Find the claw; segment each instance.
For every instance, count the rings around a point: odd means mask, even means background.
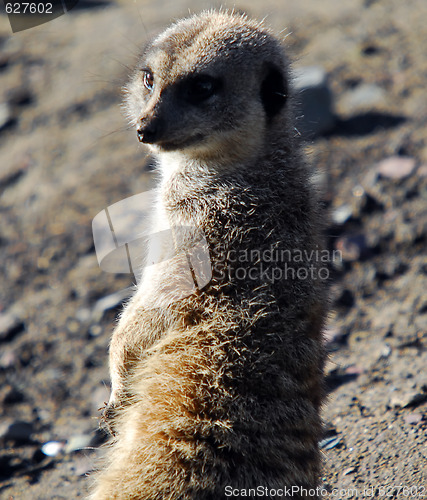
[[[113,424],[117,411],[116,407],[113,405],[105,402],[103,407],[98,410],[102,412],[100,419],[100,425],[109,432],[110,435],[115,436],[116,432]]]

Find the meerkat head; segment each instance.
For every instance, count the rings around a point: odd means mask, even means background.
[[[149,146],[155,153],[178,152],[194,158],[215,158],[219,161],[225,154],[229,162],[231,151],[235,161],[250,156],[265,143],[265,137],[286,108],[288,91],[287,61],[279,41],[258,23],[240,14],[209,11],[177,22],[148,44],[130,81],[125,88],[125,108],[132,124],[136,128],[138,139]]]

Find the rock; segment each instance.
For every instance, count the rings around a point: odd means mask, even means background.
[[[11,110],[8,104],[6,103],[1,103],[0,106],[0,131],[12,125],[13,121],[14,121]]]
[[[3,404],[6,405],[12,405],[14,404],[23,402],[25,399],[25,395],[19,390],[13,387],[11,387],[5,395],[3,400]]]
[[[362,213],[371,214],[377,211],[383,211],[384,207],[383,203],[376,198],[373,194],[365,192],[363,196],[360,197],[360,210]]]
[[[341,306],[348,308],[350,308],[354,306],[355,300],[354,296],[351,290],[347,289],[344,289],[341,293],[341,294],[335,301],[336,305]]]
[[[340,367],[335,367],[337,368],[332,368],[325,378],[326,384],[328,391],[332,391],[336,389],[342,385],[352,381],[356,380],[359,375],[358,373],[348,373]]]
[[[324,334],[323,335],[326,343],[328,344],[332,343],[337,344],[342,344],[342,345],[346,343],[348,336],[348,332],[346,331],[342,331],[341,329],[337,327],[329,326],[324,330]]]
[[[404,421],[408,424],[413,425],[417,424],[422,421],[423,417],[424,416],[420,413],[412,413],[408,415],[405,415],[404,417]]]
[[[414,390],[403,393],[400,392],[393,395],[390,399],[390,408],[398,408],[415,407],[427,401],[427,391]]]
[[[370,56],[378,54],[382,50],[377,46],[372,44],[368,44],[364,46],[363,46],[361,50],[362,55],[366,56]],[[376,85],[371,85],[374,86]]]
[[[42,453],[47,456],[52,457],[57,455],[64,449],[65,443],[64,441],[52,441],[45,443],[41,448]]]
[[[66,323],[66,326],[69,333],[74,334],[79,333],[81,327],[80,323],[76,320],[72,318],[69,318]]]
[[[31,93],[28,88],[24,87],[18,87],[10,90],[6,95],[7,100],[10,106],[25,106],[31,104],[33,100],[33,97]]]
[[[331,437],[323,439],[319,444],[320,448],[322,448],[326,450],[331,449],[335,447],[342,442],[342,438],[333,436],[335,437]]]
[[[380,281],[391,279],[396,276],[404,274],[408,271],[408,266],[402,262],[398,260],[397,256],[391,256],[386,258],[377,266],[376,273],[376,278]],[[393,311],[389,311],[393,314],[394,316]],[[375,317],[373,321],[375,322]]]
[[[31,164],[31,160],[27,157],[23,157],[18,161],[12,164],[8,168],[4,169],[0,172],[0,189],[2,190],[16,184],[27,171]]]
[[[379,360],[384,359],[388,359],[390,356],[392,352],[391,346],[386,343],[380,347],[377,351],[377,359]]]
[[[103,331],[101,326],[97,324],[90,326],[88,332],[90,337],[98,337],[102,332]]]
[[[75,475],[82,476],[86,476],[95,469],[95,465],[93,460],[86,456],[78,456],[74,461],[74,465],[73,470],[75,474]]]
[[[14,337],[24,330],[25,326],[23,322],[16,316],[12,314],[8,313],[0,314],[0,342],[7,342],[13,340]]]
[[[128,288],[106,296],[98,300],[95,304],[93,311],[93,315],[95,319],[98,318],[100,319],[105,311],[116,308],[118,306],[127,298],[133,293],[132,288]]]
[[[416,225],[410,222],[407,223],[403,222],[396,226],[395,231],[394,237],[397,244],[412,244],[417,237],[417,229]]]
[[[370,109],[383,103],[385,100],[386,92],[380,87],[373,84],[366,84],[362,83],[346,93],[343,97],[343,106],[351,111],[363,109]]]
[[[350,262],[359,260],[361,258],[366,256],[368,248],[367,246],[366,237],[362,234],[356,235],[339,238],[336,243],[336,249],[340,251],[343,260]]]
[[[31,442],[31,436],[34,431],[33,424],[28,422],[21,421],[17,421],[5,427],[4,430],[0,430],[0,437],[5,441],[13,441],[17,443],[22,443]]]
[[[1,54],[0,57],[0,71],[7,69],[10,63],[9,55],[8,57],[6,54]]]
[[[411,175],[415,168],[416,164],[416,160],[414,158],[406,157],[395,156],[382,160],[377,166],[377,171],[381,176],[393,179],[402,179]]]
[[[76,319],[81,323],[85,323],[90,322],[91,318],[91,313],[90,309],[86,308],[81,308],[83,309],[79,309],[76,313]]]
[[[332,219],[335,224],[341,225],[348,221],[352,216],[352,208],[349,204],[344,204],[333,211],[332,215]]]
[[[355,467],[348,467],[350,468],[346,468],[343,472],[343,476],[345,476],[349,474],[353,473],[358,469]]]
[[[12,367],[18,363],[19,359],[15,351],[13,350],[4,350],[0,355],[0,368],[5,369],[11,368]]]
[[[335,123],[335,118],[332,109],[332,95],[327,80],[327,75],[324,69],[319,66],[296,68],[294,71],[294,86],[299,102],[299,112],[302,116],[298,124],[298,129],[303,135],[310,136],[316,136],[327,132],[331,130]]]
[[[423,314],[417,315],[414,320],[414,324],[418,332],[423,332],[427,331],[427,314]],[[418,343],[421,344],[421,342]]]
[[[65,446],[64,451],[67,453],[69,453],[87,448],[90,444],[92,439],[92,436],[88,434],[80,434],[82,435],[77,435],[70,437]]]
[[[356,365],[351,365],[344,370],[344,372],[346,375],[350,375],[357,376],[362,374],[366,372],[366,369],[360,366]]]
[[[333,352],[339,350],[342,346],[347,345],[348,341],[349,333],[349,329],[342,329],[338,327],[330,326],[324,330],[323,338],[324,336],[324,341],[329,352]]]

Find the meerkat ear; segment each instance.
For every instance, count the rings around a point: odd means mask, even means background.
[[[284,76],[278,67],[270,63],[268,63],[264,69],[265,76],[262,82],[260,92],[262,102],[268,118],[269,119],[273,118],[277,114],[278,114],[285,104],[287,97],[288,91]]]

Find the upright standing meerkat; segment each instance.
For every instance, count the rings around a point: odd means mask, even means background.
[[[321,465],[318,443],[322,430],[319,411],[324,395],[322,372],[325,357],[321,334],[326,312],[325,286],[317,256],[322,249],[323,214],[310,169],[302,158],[294,122],[288,60],[279,40],[260,24],[243,15],[222,11],[209,11],[178,21],[148,44],[126,88],[125,106],[138,137],[154,153],[161,174],[153,218],[153,232],[185,227],[180,237],[167,239],[150,253],[158,253],[156,266],[146,266],[135,295],[124,310],[110,345],[112,392],[105,416],[114,434],[107,455],[107,464],[97,475],[92,500],[214,500],[251,496],[248,487],[264,498],[318,499],[313,491],[319,484]],[[193,261],[181,258],[190,254],[201,235],[206,242],[212,278],[208,284],[181,296],[188,284],[183,268]]]

